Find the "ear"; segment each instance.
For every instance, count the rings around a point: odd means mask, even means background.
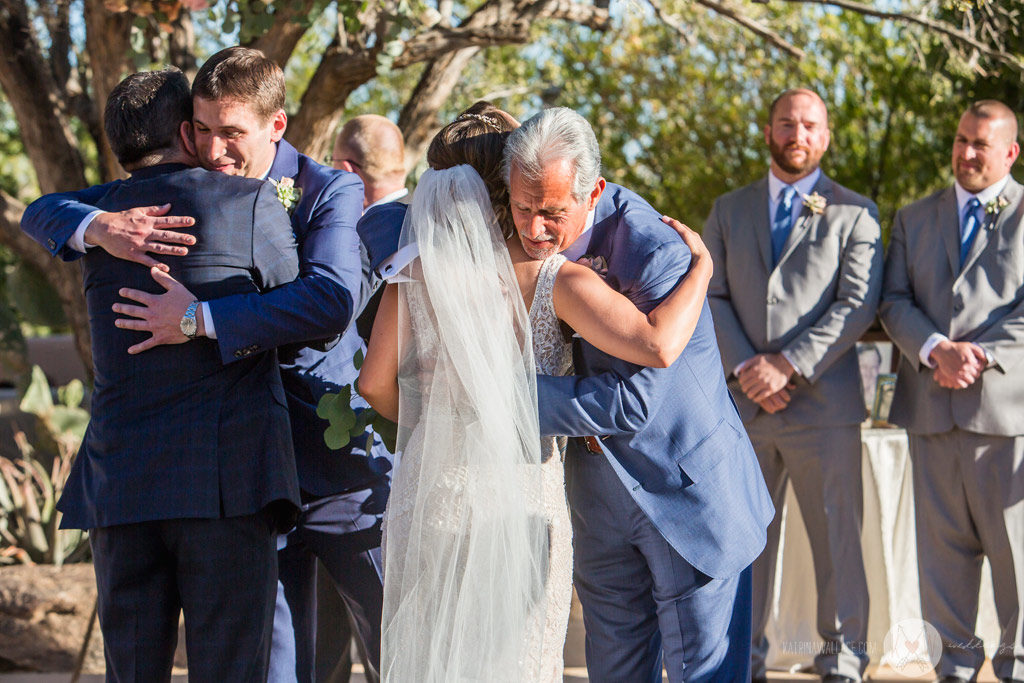
[[[1020,151],[1020,147],[1019,143],[1015,141],[1010,147],[1008,158],[1008,165],[1011,167],[1019,155]]]
[[[183,121],[180,126],[179,133],[181,138],[183,149],[190,155],[194,157],[198,157],[194,140],[194,131],[191,121]]]
[[[769,146],[771,145],[771,125],[767,123],[764,127],[764,136],[765,144]]]
[[[283,110],[278,110],[273,116],[271,124],[271,141],[276,143],[282,139],[287,127],[287,116]]]
[[[606,186],[606,181],[603,177],[599,177],[590,195],[588,205],[588,211],[592,210],[595,206],[603,192]]]

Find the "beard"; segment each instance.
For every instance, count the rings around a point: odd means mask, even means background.
[[[777,144],[773,139],[769,139],[769,148],[771,156],[775,163],[785,172],[794,175],[803,175],[811,171],[819,165],[821,155],[815,156],[809,147],[804,146],[793,143],[785,146]],[[802,150],[805,155],[803,163],[796,163],[792,161],[786,156],[786,151],[795,149]]]

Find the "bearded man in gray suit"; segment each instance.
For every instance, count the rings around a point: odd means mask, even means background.
[[[1017,116],[1002,102],[988,100],[972,104],[960,119],[951,156],[956,184],[901,209],[896,215],[886,266],[880,318],[902,353],[890,420],[908,429],[913,470],[917,545],[923,617],[939,631],[944,645],[938,671],[944,682],[973,680],[985,659],[982,641],[974,635],[983,555],[990,560],[997,612],[1003,630],[1000,645],[991,663],[1001,681],[1024,681],[1024,638],[1021,611],[1024,600],[1024,316],[1024,209],[1021,204],[1022,188],[1008,173],[1019,153]]]
[[[702,234],[716,265],[708,294],[729,386],[752,441],[777,512],[769,529],[766,550],[753,564],[753,617],[752,672],[755,681],[765,679],[768,644],[765,635],[779,541],[781,509],[787,481],[791,481],[807,527],[814,563],[818,596],[817,628],[825,643],[814,662],[825,682],[860,681],[868,659],[865,644],[868,609],[868,594],[860,546],[862,506],[860,423],[865,416],[855,344],[874,318],[881,287],[882,251],[876,204],[823,176],[818,165],[830,141],[826,106],[815,92],[799,89],[784,92],[772,103],[764,133],[772,157],[768,176],[717,199]]]

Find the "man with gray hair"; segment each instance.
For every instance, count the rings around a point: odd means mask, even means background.
[[[660,681],[663,664],[672,680],[749,680],[750,625],[750,564],[762,550],[773,509],[752,448],[726,387],[707,302],[687,348],[669,368],[645,368],[611,357],[578,338],[574,340],[575,376],[537,378],[541,434],[572,436],[566,459],[566,484],[575,538],[575,583],[585,613],[587,667],[592,681]],[[647,202],[627,189],[606,182],[600,175],[600,154],[593,131],[585,119],[569,109],[557,108],[537,114],[510,135],[505,152],[505,173],[516,230],[527,253],[540,260],[559,252],[573,261],[585,257],[605,271],[607,283],[649,312],[687,273],[690,250]]]

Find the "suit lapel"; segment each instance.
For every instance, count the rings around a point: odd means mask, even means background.
[[[943,192],[936,206],[937,215],[935,222],[946,250],[948,262],[954,280],[960,272],[959,253],[960,246],[959,215],[954,187],[950,186]]]
[[[779,259],[779,264],[785,261],[800,242],[811,227],[821,220],[822,214],[814,214],[807,206],[803,206],[795,224],[790,232]],[[833,202],[833,182],[822,173],[812,190],[812,194],[817,193],[823,196],[826,201],[826,208]],[[796,197],[799,201],[803,202],[803,197]]]
[[[277,144],[277,152],[268,174],[268,178],[278,181],[282,178],[287,177],[294,178],[298,172],[298,151],[292,146],[286,140],[282,139]]]
[[[1022,187],[1011,178],[1001,194],[1008,202],[1007,206],[1000,210],[999,214],[995,216],[984,214],[983,222],[976,235],[966,257],[960,274],[968,270],[983,252],[989,241],[990,235],[996,235],[1016,208],[1021,198]]]
[[[769,220],[769,212],[768,181],[765,177],[750,186],[751,198],[740,204],[752,212],[749,222],[754,232],[754,240],[756,244],[766,271],[770,273],[772,268],[771,226]]]

